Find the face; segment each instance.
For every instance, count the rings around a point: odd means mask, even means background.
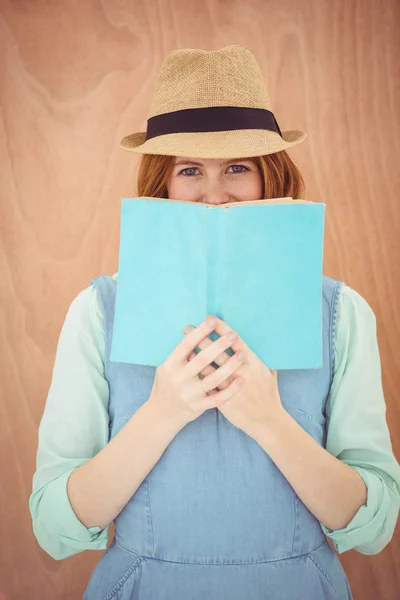
[[[221,204],[262,199],[262,178],[257,166],[250,158],[238,159],[201,159],[178,156],[174,158],[173,170],[167,184],[168,192],[168,197],[172,199],[213,204],[217,205]]]

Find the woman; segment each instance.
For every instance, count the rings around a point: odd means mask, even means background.
[[[365,555],[379,553],[391,540],[399,511],[400,468],[394,456],[386,421],[374,313],[365,300],[343,282],[323,276],[323,368],[312,370],[270,371],[240,338],[229,339],[229,326],[220,320],[195,324],[161,366],[151,367],[109,361],[117,275],[97,277],[73,300],[61,332],[51,386],[40,428],[37,464],[30,503],[34,532],[41,546],[57,560],[88,549],[106,549],[110,522],[115,524],[115,537],[99,561],[84,594],[84,599],[193,600],[241,600],[352,599],[350,588],[339,559],[324,537],[330,537],[339,553],[354,548]],[[306,138],[302,131],[281,132],[272,112],[258,65],[247,47],[232,45],[217,51],[186,49],[173,51],[163,63],[145,133],[128,134],[121,142],[123,149],[144,154],[138,178],[138,196],[161,197],[215,204],[278,197],[302,198],[304,180],[285,150]],[[213,330],[220,335],[213,343],[209,336]],[[235,353],[230,357],[225,351],[230,346]]]

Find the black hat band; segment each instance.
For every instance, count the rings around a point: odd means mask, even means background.
[[[155,116],[147,120],[146,141],[157,136],[174,133],[205,132],[250,129],[264,129],[276,132],[282,137],[281,131],[273,113],[267,109],[242,107],[220,106],[215,107],[196,108],[180,110]]]

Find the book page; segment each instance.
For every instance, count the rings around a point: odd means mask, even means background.
[[[281,203],[285,204],[304,203],[313,203],[315,202],[301,199],[294,199],[290,197],[285,197],[283,198],[277,198],[248,201],[226,203],[222,205],[216,205],[208,203],[200,203],[208,208],[229,208],[235,206],[241,205],[258,204],[274,204]],[[181,202],[183,203],[198,204],[191,201],[177,200],[171,198],[167,198],[141,197],[142,199],[157,200],[169,202]]]

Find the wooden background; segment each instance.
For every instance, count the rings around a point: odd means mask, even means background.
[[[399,370],[400,290],[399,262],[400,116],[400,5],[398,0],[268,0],[211,0],[202,3],[195,0],[84,0],[0,0],[0,260],[1,276],[0,349],[2,366],[0,391],[1,459],[0,521],[1,525],[0,600],[79,600],[101,552],[85,552],[62,561],[54,561],[38,545],[33,535],[28,507],[37,448],[37,432],[48,390],[61,325],[72,299],[97,275],[115,273],[118,263],[120,197],[134,195],[139,156],[119,149],[119,140],[128,133],[145,130],[148,110],[160,64],[172,49],[188,47],[214,50],[236,42],[250,47],[262,68],[276,118],[282,129],[304,129],[309,138],[289,151],[306,179],[306,198],[327,203],[324,273],[345,281],[367,299],[376,314],[389,428],[396,457],[400,457],[400,377]],[[400,588],[400,523],[391,542],[378,556],[364,556],[352,550],[340,556],[350,582],[355,600],[394,600]]]

